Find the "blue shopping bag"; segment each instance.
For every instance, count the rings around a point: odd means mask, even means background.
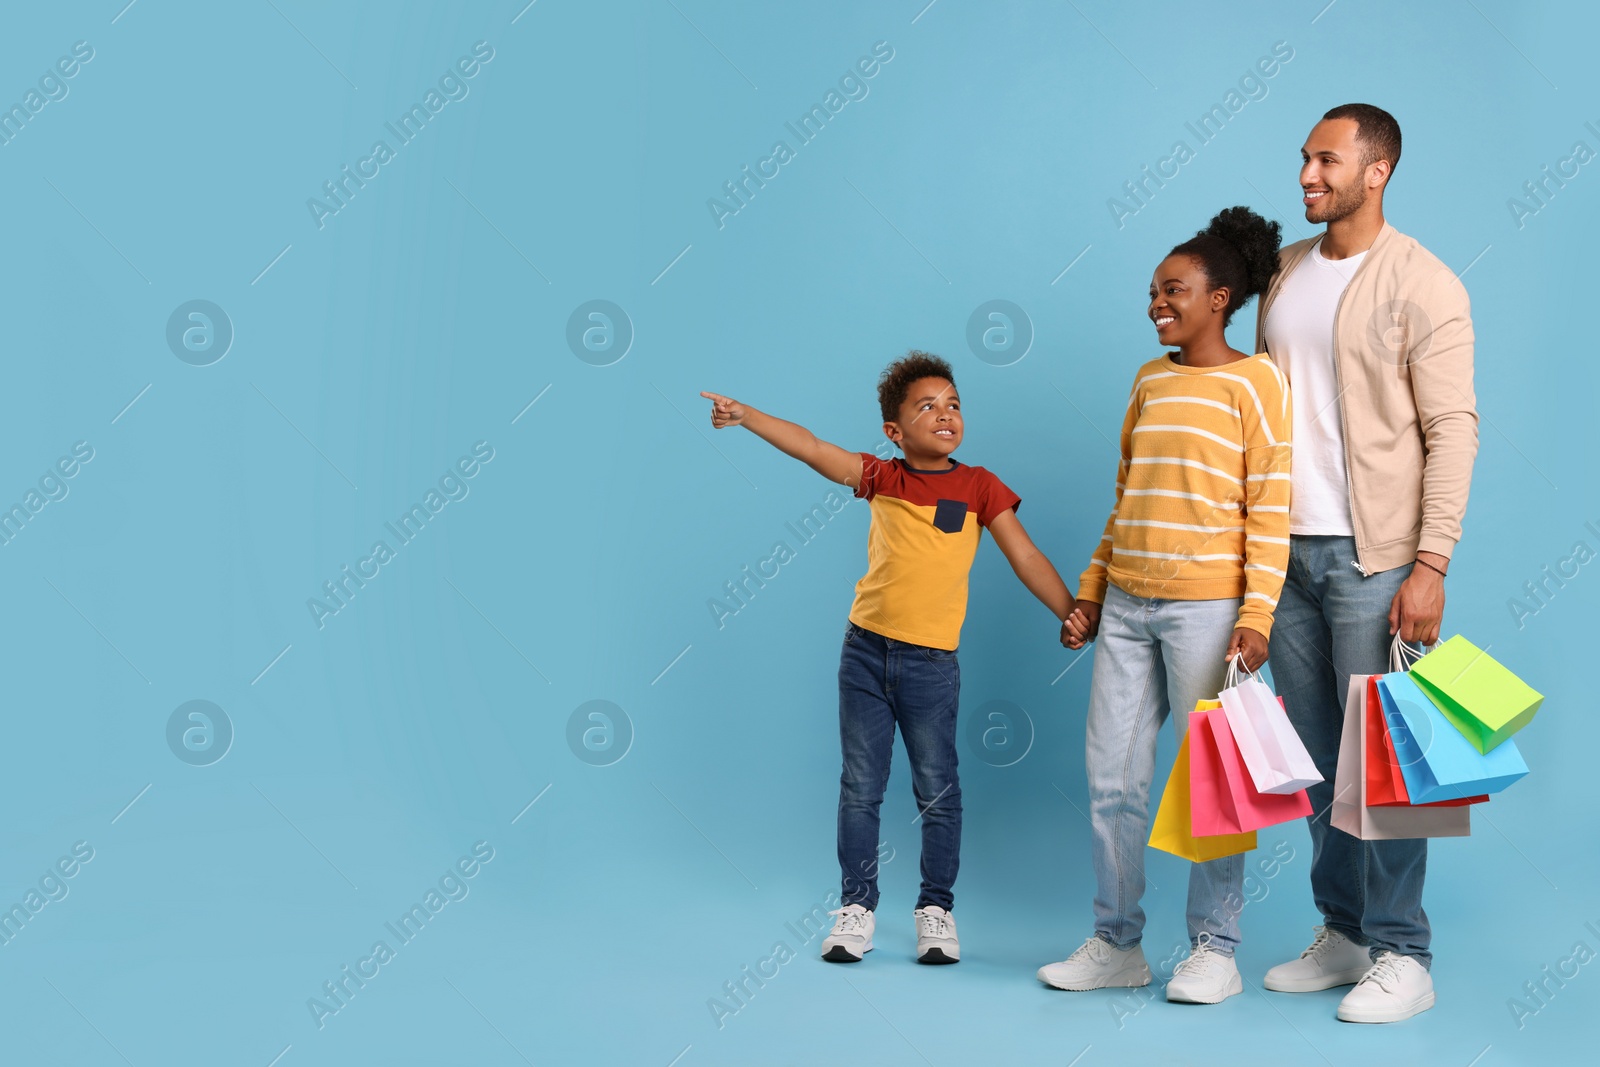
[[[1420,804],[1499,792],[1528,773],[1528,768],[1512,740],[1507,739],[1485,754],[1463,735],[1403,670],[1381,676],[1377,687],[1411,803]]]

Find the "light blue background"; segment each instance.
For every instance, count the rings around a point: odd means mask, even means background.
[[[1506,1001],[1598,934],[1592,639],[1599,578],[1590,563],[1520,629],[1506,603],[1583,541],[1600,550],[1589,285],[1600,175],[1591,163],[1520,229],[1506,202],[1600,125],[1591,5],[1339,0],[1162,10],[1103,2],[759,5],[692,1],[406,4],[96,2],[9,8],[0,40],[0,102],[17,101],[78,40],[95,56],[0,152],[8,383],[0,426],[0,501],[9,507],[79,440],[95,455],[0,553],[7,692],[1,903],[16,902],[78,840],[95,856],[0,952],[5,1061],[34,1064],[504,1064],[1051,1063],[1535,1063],[1588,1055],[1600,976],[1586,966],[1519,1030]],[[911,964],[917,830],[903,761],[890,782],[878,948],[861,967],[831,968],[784,928],[835,886],[836,656],[869,516],[854,502],[720,630],[706,604],[827,492],[825,482],[745,433],[712,433],[699,389],[733,394],[859,450],[880,441],[873,384],[883,364],[914,345],[954,361],[969,423],[961,459],[991,467],[1021,493],[1026,527],[1074,585],[1111,504],[1115,434],[1133,368],[1159,351],[1141,309],[1153,264],[1224,205],[1245,202],[1307,235],[1295,196],[1299,144],[1324,109],[1354,99],[1388,107],[1406,131],[1388,216],[1464,276],[1475,305],[1482,446],[1445,619],[1546,693],[1546,710],[1518,739],[1533,773],[1482,811],[1471,838],[1434,847],[1426,903],[1436,929],[1438,1009],[1396,1028],[1337,1024],[1338,994],[1263,995],[1259,977],[1310,939],[1309,844],[1299,825],[1261,836],[1295,855],[1243,914],[1245,994],[1213,1009],[1152,1004],[1117,1027],[1111,994],[1056,995],[1032,977],[1091,930],[1081,733],[1089,675],[991,546],[979,552],[962,646],[965,715],[994,699],[1024,707],[1036,730],[1025,759],[996,769],[966,747],[960,967]],[[305,204],[481,39],[495,58],[321,230]],[[1121,230],[1105,204],[1281,40],[1294,59]],[[305,605],[480,440],[495,458],[322,629]],[[306,1005],[479,840],[495,858],[321,1030]],[[895,57],[721,230],[705,205],[880,40]],[[1027,357],[1002,368],[978,360],[964,340],[971,310],[997,297],[1024,307],[1037,334]],[[167,348],[167,317],[193,298],[224,307],[237,334],[225,359],[196,368]],[[624,307],[637,334],[625,359],[597,368],[568,349],[567,316],[593,298]],[[236,736],[221,762],[187,766],[166,746],[167,717],[194,698],[225,708]],[[573,710],[596,698],[621,706],[636,736],[609,767],[582,763],[565,739]],[[1183,862],[1150,853],[1151,961],[1182,941]],[[782,939],[800,954],[719,1030],[706,1003]]]

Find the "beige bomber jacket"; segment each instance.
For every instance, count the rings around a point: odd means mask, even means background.
[[[1450,557],[1461,536],[1478,439],[1473,381],[1474,335],[1467,292],[1455,274],[1415,240],[1385,224],[1342,296],[1334,318],[1334,351],[1356,553],[1355,568],[1368,575],[1410,563],[1419,550]],[[1259,303],[1256,352],[1264,351],[1264,323],[1284,280],[1305,257],[1317,238],[1292,243],[1279,252],[1279,269]]]

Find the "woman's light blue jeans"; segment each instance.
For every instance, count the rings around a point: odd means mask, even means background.
[[[1097,884],[1094,906],[1096,935],[1119,949],[1139,944],[1146,918],[1140,902],[1145,886],[1144,859],[1149,833],[1151,787],[1155,771],[1158,729],[1171,713],[1181,739],[1196,701],[1215,699],[1224,682],[1226,653],[1241,605],[1241,599],[1179,600],[1134,597],[1115,585],[1108,585],[1097,639],[1087,723],[1086,748],[1093,858]],[[1235,855],[1191,866],[1186,917],[1190,942],[1207,931],[1217,951],[1231,955],[1240,939],[1238,918],[1244,904],[1242,893],[1244,856]]]

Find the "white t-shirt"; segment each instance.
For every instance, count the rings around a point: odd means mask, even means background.
[[[1294,535],[1353,535],[1333,341],[1335,313],[1343,293],[1367,253],[1363,252],[1341,260],[1329,260],[1320,253],[1320,239],[1284,282],[1267,315],[1263,338],[1269,355],[1290,381],[1293,413],[1293,445],[1291,471],[1290,533]]]

